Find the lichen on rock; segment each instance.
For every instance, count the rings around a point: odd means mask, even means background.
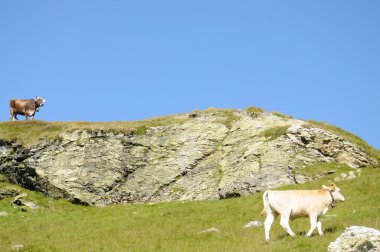
[[[344,231],[337,239],[328,246],[328,251],[331,252],[371,252],[380,251],[380,231],[372,228],[367,227],[355,226],[351,226]]]
[[[23,147],[14,143],[0,142],[0,171],[11,181],[31,189],[39,190],[52,197],[63,197],[77,203],[92,205],[102,205],[135,202],[161,202],[165,201],[218,199],[245,195],[286,184],[303,183],[309,178],[294,172],[306,165],[322,162],[334,162],[343,163],[356,168],[375,163],[359,146],[327,131],[307,126],[306,122],[266,112],[257,113],[253,118],[247,111],[232,110],[227,113],[212,109],[206,113],[199,112],[182,123],[146,128],[144,134],[124,133],[116,133],[102,130],[88,131],[80,130],[62,133],[58,139],[43,142],[31,147]],[[271,129],[282,129],[273,131],[276,137],[269,136]]]

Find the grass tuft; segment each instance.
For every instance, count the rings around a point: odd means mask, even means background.
[[[313,178],[318,178],[326,176],[327,177],[332,178],[344,173],[348,174],[349,172],[355,170],[349,166],[345,164],[337,163],[338,162],[326,163],[322,162],[320,163],[312,164],[305,167],[297,171],[303,175]]]
[[[258,107],[250,106],[251,107],[247,107],[245,110],[252,118],[256,118],[266,110],[263,109]]]
[[[233,125],[240,117],[236,115],[233,109],[219,109],[211,107],[203,111],[198,111],[200,110],[193,111],[199,115],[210,115],[214,116],[219,119],[217,119],[212,122],[224,124],[226,127],[230,129]]]
[[[229,110],[225,109],[226,110],[222,110],[223,115],[224,113],[224,118],[221,120],[219,122],[225,125],[228,129],[232,128],[233,124],[240,118],[237,116],[236,116],[233,110]]]
[[[268,141],[272,141],[276,139],[281,136],[285,135],[287,131],[290,126],[288,125],[284,126],[278,126],[267,129],[263,131],[260,135],[265,137],[267,140]]]
[[[132,133],[136,135],[144,135],[146,134],[148,129],[147,127],[143,125],[144,126],[138,126]]]
[[[283,114],[279,112],[272,112],[273,115],[286,119],[293,119],[293,117],[292,116]]]

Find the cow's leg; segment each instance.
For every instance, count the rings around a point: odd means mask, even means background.
[[[319,235],[322,236],[323,234],[320,217],[319,217],[317,221],[317,227]]]
[[[16,119],[17,119],[15,111],[11,108],[10,111],[10,120],[13,121]]]
[[[312,233],[317,226],[317,216],[315,214],[311,214],[309,217],[310,219],[311,227],[308,233],[307,234],[308,237],[310,237]]]
[[[24,111],[25,120],[28,120],[28,115],[26,109]]]
[[[275,218],[275,216],[272,212],[268,212],[267,210],[267,216],[264,224],[265,230],[265,237],[267,244],[269,241],[269,235],[271,226]]]
[[[289,221],[290,213],[291,212],[284,214],[281,215],[281,219],[280,224],[287,232],[290,236],[294,237],[295,235],[295,234],[291,229],[289,225]]]

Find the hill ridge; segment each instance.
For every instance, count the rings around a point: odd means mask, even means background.
[[[3,141],[0,145],[1,173],[5,174],[11,181],[25,187],[41,191],[52,197],[63,197],[75,202],[91,205],[97,205],[136,202],[160,202],[165,201],[218,199],[245,195],[286,184],[302,183],[312,179],[305,170],[319,163],[333,163],[344,164],[348,170],[378,164],[378,151],[337,128],[296,119],[277,113],[266,112],[257,108],[249,108],[245,110],[227,110],[211,109],[160,118],[135,123],[132,127],[119,130],[112,128],[65,128],[55,129],[53,124],[43,122],[7,124],[12,127],[37,126],[41,124],[53,128],[55,136],[25,147],[10,141]],[[334,130],[345,134],[361,144],[353,143],[338,135],[328,131],[322,127],[330,127]]]

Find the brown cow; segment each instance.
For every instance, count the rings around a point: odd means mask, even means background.
[[[28,117],[32,117],[32,121],[34,118],[35,112],[38,112],[40,107],[44,106],[44,103],[47,101],[41,97],[37,97],[34,99],[11,99],[10,102],[10,120],[14,121],[15,119],[18,120],[17,115],[23,115],[25,116],[25,120],[28,120]]]

